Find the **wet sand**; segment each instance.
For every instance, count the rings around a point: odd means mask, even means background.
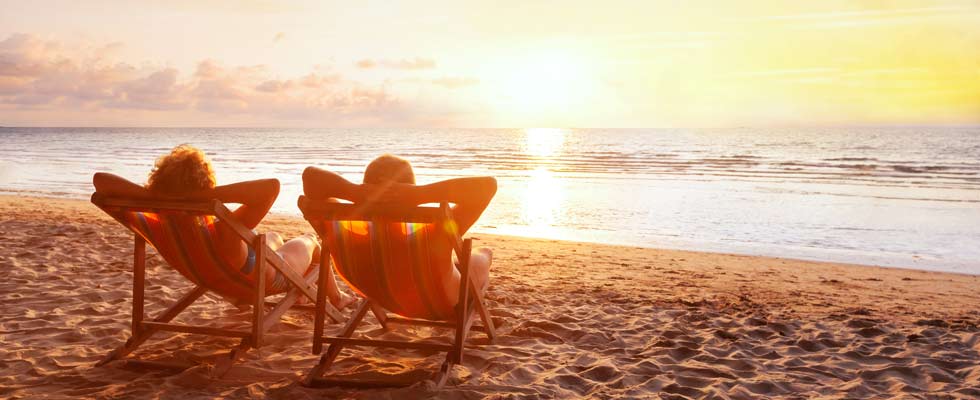
[[[771,258],[625,247],[474,234],[478,245],[494,248],[495,258],[487,299],[501,336],[494,344],[468,350],[463,365],[454,368],[447,387],[437,392],[426,377],[440,365],[443,355],[391,349],[347,349],[333,371],[365,377],[422,380],[406,389],[307,389],[298,382],[318,358],[310,353],[312,316],[301,311],[289,312],[268,337],[267,346],[251,352],[222,379],[210,378],[212,360],[238,341],[182,334],[159,334],[133,354],[142,359],[192,361],[200,364],[181,372],[134,368],[118,361],[99,368],[92,365],[130,335],[132,234],[87,202],[0,195],[0,306],[0,398],[136,397],[140,398],[289,397],[409,398],[418,397],[473,398],[664,397],[669,398],[848,397],[903,398],[937,394],[969,399],[980,396],[980,277],[975,276]],[[148,260],[147,312],[154,315],[191,287],[151,251]],[[222,327],[246,327],[250,314],[207,295],[177,319],[190,324],[211,321]],[[370,317],[360,336],[394,339],[450,335],[446,330],[401,327],[385,332]],[[273,215],[258,228],[290,236],[313,231],[302,219]]]

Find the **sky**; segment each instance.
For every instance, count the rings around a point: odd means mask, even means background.
[[[0,126],[265,126],[288,127],[696,127],[868,125],[980,125],[980,1],[564,1],[424,2],[272,1],[0,1]]]

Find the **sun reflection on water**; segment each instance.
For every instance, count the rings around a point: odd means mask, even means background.
[[[522,219],[528,230],[526,233],[533,236],[550,236],[549,232],[554,231],[560,224],[564,212],[563,207],[564,199],[563,186],[553,171],[561,154],[566,132],[560,129],[535,128],[526,130],[526,137],[524,145],[524,152],[529,159],[527,184],[524,195]]]
[[[524,202],[523,221],[533,228],[540,228],[556,225],[562,214],[561,206],[563,201],[562,187],[551,171],[544,168],[538,168],[530,172]]]
[[[526,130],[526,139],[524,145],[524,150],[527,156],[538,158],[552,158],[560,155],[564,144],[565,136],[565,130],[553,128],[532,128]]]

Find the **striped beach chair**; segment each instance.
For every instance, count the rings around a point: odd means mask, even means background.
[[[108,197],[96,192],[90,201],[134,233],[133,266],[134,270],[131,336],[122,346],[114,350],[96,365],[101,365],[127,356],[157,332],[166,331],[240,338],[241,342],[226,355],[218,359],[212,372],[216,376],[224,375],[235,361],[241,357],[251,348],[262,346],[264,335],[301,296],[316,301],[316,293],[313,288],[319,268],[305,278],[286,266],[285,261],[267,245],[265,235],[255,233],[235,218],[231,211],[218,200],[189,202],[128,199]],[[145,318],[144,305],[146,243],[150,243],[170,266],[196,286],[171,306],[154,318]],[[174,318],[209,290],[239,306],[247,304],[252,306],[251,330],[240,330],[171,323]],[[212,239],[217,234],[215,225],[219,220],[228,225],[249,247],[249,261],[243,266],[231,266],[217,250]],[[321,303],[321,312],[335,322],[340,322],[343,317],[338,310],[328,303]],[[134,360],[128,360],[133,363],[170,368],[185,368],[190,365]],[[267,304],[266,296],[287,292],[277,304]],[[267,282],[265,271],[270,267],[278,272],[273,282]],[[206,260],[203,264],[192,260]]]
[[[321,254],[319,287],[317,305],[326,304],[324,291],[327,263],[332,260],[338,275],[363,298],[339,336],[323,336],[325,314],[317,312],[314,325],[313,354],[322,354],[320,360],[304,380],[306,386],[397,386],[413,382],[398,382],[354,381],[324,377],[344,346],[363,346],[429,350],[448,353],[434,380],[440,387],[444,384],[453,365],[462,363],[465,342],[471,330],[484,332],[492,343],[495,336],[494,326],[484,301],[483,293],[474,286],[468,267],[473,239],[462,239],[456,230],[450,207],[444,203],[437,207],[398,208],[387,205],[370,206],[311,200],[302,195],[297,202],[305,218],[320,236],[324,245]],[[449,328],[455,333],[442,342],[397,341],[353,338],[355,331],[369,310],[386,330],[392,324],[405,324]],[[450,240],[459,262],[456,266],[461,274],[459,299],[448,299],[443,290],[443,275],[436,273],[436,265],[429,260],[429,246],[437,240]],[[478,316],[483,325],[473,324]],[[323,352],[323,343],[329,343],[327,351]]]

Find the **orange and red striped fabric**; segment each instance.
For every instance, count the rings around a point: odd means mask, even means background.
[[[193,213],[178,211],[136,212],[121,208],[106,210],[111,216],[152,245],[168,264],[189,280],[227,298],[249,301],[255,297],[254,271],[242,271],[242,266],[230,264],[219,252],[214,243],[218,219],[212,215],[200,215]]]
[[[357,221],[311,221],[330,253],[338,274],[353,289],[363,296],[372,299],[389,311],[407,317],[434,320],[448,320],[454,317],[455,300],[447,298],[443,287],[449,277],[446,273],[446,267],[432,257],[431,246],[434,240],[445,240],[445,234],[440,234],[435,224],[411,223],[388,223]]]

